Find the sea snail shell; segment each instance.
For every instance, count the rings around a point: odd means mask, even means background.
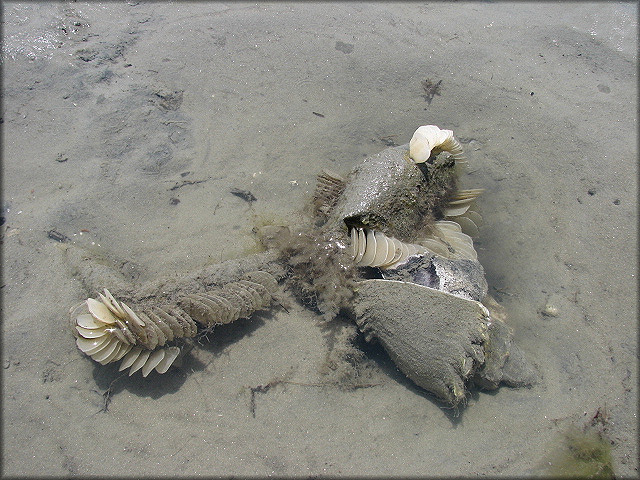
[[[444,130],[434,125],[426,125],[418,128],[415,132],[409,144],[409,157],[416,163],[424,163],[433,155],[446,151],[452,154],[453,159],[457,162],[463,161],[464,159],[462,148],[459,142],[455,139],[451,130]]]

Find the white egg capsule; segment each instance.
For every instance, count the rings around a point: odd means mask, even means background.
[[[453,155],[455,161],[463,161],[462,149],[460,143],[455,139],[451,130],[444,130],[434,125],[425,125],[418,128],[415,132],[409,144],[409,154],[411,159],[416,163],[423,163],[427,161],[432,154],[437,154],[443,151],[447,151]]]

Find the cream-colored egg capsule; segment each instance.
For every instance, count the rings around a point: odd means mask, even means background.
[[[474,248],[472,238],[463,232],[460,223],[448,220],[435,221],[432,228],[433,232],[432,236],[418,240],[417,243],[405,243],[393,237],[389,237],[378,231],[360,227],[354,227],[350,228],[351,250],[355,265],[362,267],[377,267],[383,269],[394,269],[406,262],[408,258],[414,255],[432,254],[447,258],[477,260],[477,254]],[[468,221],[475,226],[474,222]]]
[[[129,376],[141,369],[144,378],[154,369],[159,373],[165,373],[177,357],[180,351],[179,347],[156,348],[175,338],[194,336],[197,328],[192,320],[185,322],[182,316],[180,320],[160,308],[153,308],[146,311],[135,312],[124,303],[117,301],[106,288],[103,294],[99,294],[99,299],[88,298],[82,306],[72,309],[73,326],[78,348],[97,362],[103,365],[121,360],[120,371],[130,367]]]
[[[433,155],[437,154],[443,151],[451,153],[455,161],[460,161],[464,160],[462,148],[459,142],[455,139],[451,130],[441,129],[434,125],[425,125],[418,128],[415,132],[409,144],[409,154],[411,159],[416,163],[424,163]]]
[[[352,246],[352,254],[356,265],[363,267],[367,266],[374,267],[379,267],[383,269],[395,268],[403,263],[411,256],[417,254],[422,254],[428,252],[427,248],[421,245],[410,244],[402,242],[397,239],[369,229],[359,228],[352,228],[350,233]]]

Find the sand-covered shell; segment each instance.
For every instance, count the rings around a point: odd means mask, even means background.
[[[489,308],[481,302],[406,281],[372,279],[359,282],[354,303],[357,324],[368,340],[376,337],[401,371],[416,384],[432,393],[442,401],[454,407],[464,402],[471,383],[486,389],[497,389],[501,383],[513,387],[531,386],[537,382],[537,373],[527,362],[523,353],[513,340],[513,332],[502,320],[495,309],[498,305],[490,298]]]
[[[432,393],[452,407],[464,401],[467,393],[467,383],[485,362],[484,346],[488,339],[489,312],[481,303],[465,299],[424,286],[408,282],[376,279],[359,282],[354,303],[357,325],[368,339],[377,338],[399,369],[416,384]]]
[[[346,185],[336,202],[325,228],[349,235],[349,228],[365,228],[378,231],[407,243],[415,243],[417,233],[424,229],[425,224],[443,217],[442,213],[448,206],[448,201],[456,191],[457,175],[455,162],[445,162],[441,164],[432,164],[426,163],[417,165],[410,161],[407,144],[396,147],[392,147],[365,158],[363,162],[357,165],[348,176]]]
[[[455,138],[451,130],[441,129],[434,125],[424,125],[417,129],[411,139],[409,145],[409,154],[411,159],[416,163],[424,163],[432,156],[445,151],[449,152],[456,162],[464,161],[463,151],[461,145]]]

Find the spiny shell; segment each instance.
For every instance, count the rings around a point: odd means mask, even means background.
[[[376,337],[401,371],[415,383],[429,391],[448,404],[455,406],[464,400],[467,392],[466,384],[484,362],[484,345],[488,338],[489,312],[480,302],[463,299],[428,287],[408,282],[376,279],[359,282],[354,305],[358,326],[368,338]]]

